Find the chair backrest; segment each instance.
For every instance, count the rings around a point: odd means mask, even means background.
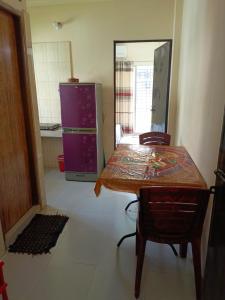
[[[175,188],[161,187],[148,187],[140,189],[139,217],[138,220],[139,229],[142,234],[147,236],[151,240],[164,243],[179,243],[191,241],[195,237],[200,237],[202,233],[202,229],[209,199],[209,190],[204,189],[173,187]]]
[[[142,145],[170,145],[170,140],[171,136],[169,134],[161,132],[147,132],[140,135],[139,136],[139,143]]]

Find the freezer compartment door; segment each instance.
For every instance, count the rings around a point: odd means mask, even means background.
[[[62,123],[62,127],[71,128],[96,128],[96,112],[95,85],[66,85],[60,84],[61,111]]]
[[[70,172],[91,173],[97,173],[97,154],[96,137],[96,133],[63,133],[63,140],[64,156],[65,172]]]

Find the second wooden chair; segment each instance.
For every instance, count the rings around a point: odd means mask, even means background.
[[[142,145],[170,145],[170,140],[171,136],[169,134],[161,132],[147,132],[140,135],[139,136],[139,143]]]
[[[139,141],[140,145],[170,145],[170,141],[171,137],[169,134],[160,132],[147,132],[140,135],[139,136]],[[137,203],[138,202],[138,198],[137,200],[130,201],[125,208],[125,211],[127,211],[131,204]]]

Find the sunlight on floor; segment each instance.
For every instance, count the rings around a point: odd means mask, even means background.
[[[139,135],[136,135],[128,134],[123,136],[122,136],[120,140],[120,144],[139,144]]]

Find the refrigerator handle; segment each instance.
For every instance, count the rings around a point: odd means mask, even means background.
[[[85,133],[83,134],[88,133],[96,133],[96,128],[69,128],[64,127],[63,129],[63,133],[74,134],[81,133],[79,134]]]

